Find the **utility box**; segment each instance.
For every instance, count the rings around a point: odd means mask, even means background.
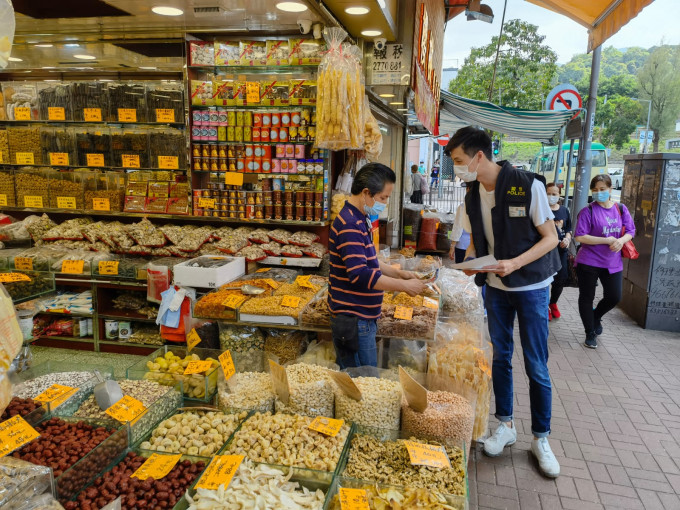
[[[623,297],[620,306],[644,328],[656,330],[680,332],[680,154],[665,153],[624,155],[624,170],[621,200],[633,215],[636,228],[635,245],[640,254],[637,260],[624,259],[623,280]]]

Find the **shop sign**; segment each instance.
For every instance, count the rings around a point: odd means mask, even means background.
[[[4,456],[18,448],[40,436],[40,435],[34,428],[29,425],[23,417],[16,415],[0,424],[0,457]]]
[[[402,76],[408,73],[408,68],[404,53],[402,44],[387,44],[381,49],[377,49],[374,45],[372,54],[368,57],[368,85],[398,85],[402,84]]]

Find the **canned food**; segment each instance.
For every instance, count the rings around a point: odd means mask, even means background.
[[[314,125],[308,127],[308,137],[310,141],[311,141],[315,140],[316,136],[316,126],[312,126]]]
[[[199,110],[194,110],[192,113],[192,123],[195,125],[201,125],[202,123],[202,112]]]
[[[262,127],[265,128],[270,128],[271,126],[271,113],[267,112],[263,112],[262,115]]]
[[[285,157],[289,158],[293,158],[295,155],[295,146],[292,144],[287,144],[285,147]]]
[[[287,206],[289,204],[293,205],[293,200],[294,192],[291,190],[285,190],[284,193],[284,202]]]
[[[289,127],[289,141],[298,141],[298,127],[296,126],[293,126]]]
[[[280,162],[280,172],[283,173],[289,173],[289,168],[288,164],[289,160],[285,159],[281,159]]]
[[[296,206],[295,211],[295,220],[298,221],[304,221],[305,215],[305,207],[303,206]]]
[[[323,207],[321,206],[315,206],[314,209],[314,221],[321,221],[323,213]]]
[[[274,219],[279,220],[283,219],[283,205],[279,204],[275,204],[277,205],[274,205]]]
[[[253,125],[253,112],[248,110],[244,112],[244,126],[248,126],[252,127]]]
[[[297,160],[293,159],[289,159],[288,162],[288,172],[291,173],[298,173],[297,162]]]
[[[291,115],[291,126],[296,126],[294,127],[300,126],[301,120],[301,112],[299,111],[293,111]]]
[[[273,205],[264,205],[263,210],[264,208],[264,219],[272,219],[273,215]]]
[[[219,170],[222,171],[227,171],[228,167],[226,158],[220,158],[219,161]]]
[[[295,158],[300,159],[304,159],[305,155],[305,145],[303,144],[297,144],[294,146],[294,150]]]
[[[281,173],[281,159],[275,158],[276,159],[272,159],[272,172],[275,173]]]
[[[308,221],[313,221],[314,217],[314,210],[313,206],[309,205],[308,204],[305,208],[305,220]]]
[[[271,173],[272,169],[272,159],[267,157],[262,157],[261,169],[263,173]]]
[[[293,205],[289,205],[287,203],[284,207],[285,219],[288,220],[293,220],[294,218],[294,209]]]
[[[262,125],[262,112],[257,111],[253,113],[253,126],[256,127],[261,127]]]
[[[203,125],[209,125],[210,121],[210,111],[208,110],[205,110],[201,111],[201,121]]]
[[[260,141],[263,142],[269,142],[270,140],[270,129],[268,128],[263,127],[260,132]]]
[[[261,157],[257,157],[257,155],[254,159],[254,172],[257,173],[261,173],[262,171],[262,161]]]
[[[227,157],[227,153],[226,146],[222,145],[218,147],[218,157],[222,158],[226,158]]]
[[[311,122],[311,114],[310,110],[306,109],[302,110],[301,111],[301,117],[300,124],[301,126],[305,125],[305,126],[310,124]]]
[[[226,126],[219,126],[217,130],[217,133],[218,141],[226,141]]]
[[[282,112],[281,115],[281,126],[284,127],[289,127],[290,125],[291,120],[291,116],[290,112]]]
[[[314,195],[314,207],[323,206],[323,192],[315,192]]]
[[[228,125],[227,124],[228,119],[227,114],[227,110],[222,108],[220,108],[216,111],[218,111],[218,121],[219,125],[224,126]]]
[[[227,115],[227,122],[228,126],[235,126],[236,124],[236,112],[233,110],[228,110]]]
[[[271,115],[271,127],[274,128],[278,129],[281,125],[281,114],[277,112],[273,112]]]
[[[254,145],[253,148],[253,154],[256,158],[259,157],[261,158],[262,156],[262,147],[264,146],[258,145]]]
[[[277,190],[273,191],[273,200],[274,204],[282,204],[282,196],[283,192],[280,190]]]
[[[308,128],[305,126],[300,126],[298,130],[298,141],[307,141],[308,139]]]
[[[271,128],[269,132],[269,137],[271,142],[277,142],[279,139],[279,130],[274,128]]]
[[[272,147],[268,145],[263,145],[262,147],[261,145],[262,157],[265,158],[271,158],[272,154]]]
[[[252,157],[246,157],[245,160],[245,172],[248,173],[253,173],[254,171],[254,158]]]
[[[236,171],[240,172],[244,172],[245,170],[245,158],[237,158],[236,163]]]
[[[209,158],[202,158],[201,166],[201,170],[205,171],[209,171]]]
[[[257,142],[261,141],[261,129],[258,127],[253,127],[252,132],[252,141]]]
[[[275,147],[275,155],[278,159],[279,158],[285,157],[285,145],[283,144],[277,144]]]
[[[258,205],[262,205],[263,203],[263,193],[265,192],[256,192],[255,195],[255,204]]]
[[[236,171],[237,163],[236,158],[228,158],[227,163],[228,171]]]
[[[241,126],[237,126],[234,128],[235,140],[237,142],[243,142],[243,127]]]
[[[202,158],[200,157],[194,157],[193,160],[193,170],[198,170],[198,171],[202,170]]]
[[[284,142],[288,141],[288,128],[284,127],[279,128],[278,138],[279,136],[279,141]]]
[[[252,127],[248,126],[243,127],[243,133],[244,141],[248,142],[252,141]]]
[[[254,157],[254,146],[252,145],[246,145],[245,148],[245,156],[248,157]]]
[[[235,127],[231,125],[230,124],[227,128],[226,133],[227,137],[227,141],[231,142],[235,141]]]
[[[209,121],[210,125],[217,126],[219,122],[219,118],[217,110],[215,108],[211,108],[210,110],[209,108],[209,116],[210,114]]]
[[[244,126],[244,112],[245,111],[240,110],[236,111],[236,126]]]

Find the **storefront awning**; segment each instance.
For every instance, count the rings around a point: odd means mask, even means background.
[[[554,143],[560,129],[566,125],[579,110],[559,111],[533,111],[499,106],[491,103],[464,98],[443,90],[441,94],[440,117],[440,133],[448,133],[452,134],[462,127],[469,125],[481,126],[486,129],[514,136],[532,139],[548,143]]]
[[[566,16],[587,28],[589,32],[588,51],[592,51],[617,32],[632,19],[637,16],[642,9],[653,2],[653,0],[527,0],[527,1]]]

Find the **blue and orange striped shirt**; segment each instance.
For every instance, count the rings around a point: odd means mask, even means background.
[[[368,228],[366,215],[348,202],[344,206],[332,224],[329,239],[330,271],[328,305],[331,312],[355,315],[362,319],[376,319],[380,317],[383,298],[383,291],[373,289],[381,274],[375,248]]]

